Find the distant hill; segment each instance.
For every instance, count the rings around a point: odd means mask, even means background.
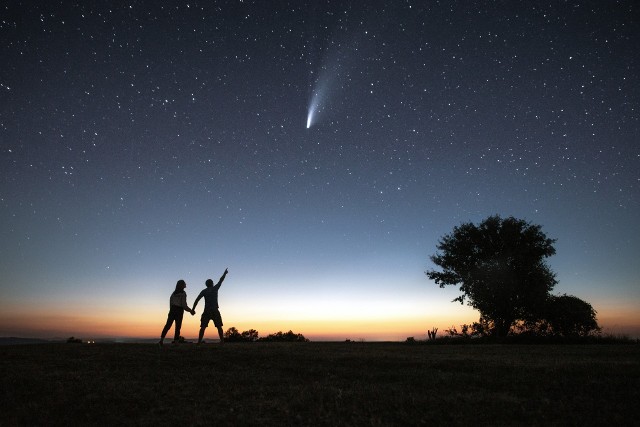
[[[9,345],[32,344],[42,344],[49,343],[52,341],[42,339],[32,338],[7,337],[0,337],[0,345]]]

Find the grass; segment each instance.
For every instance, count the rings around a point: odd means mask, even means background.
[[[0,393],[1,425],[183,425],[444,425],[637,425],[640,421],[640,345],[409,345],[402,343],[310,343],[242,343],[166,346],[160,349],[150,344],[43,344],[0,347],[0,377],[3,383]]]

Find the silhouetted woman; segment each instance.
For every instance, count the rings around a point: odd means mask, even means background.
[[[179,341],[181,327],[184,311],[189,311],[192,315],[196,312],[187,306],[186,293],[184,290],[186,288],[186,284],[184,280],[179,280],[176,285],[176,287],[170,298],[170,309],[168,314],[167,321],[162,331],[160,340],[158,344],[162,347],[163,341],[168,331],[171,327],[175,320],[175,328],[174,343],[178,343]]]

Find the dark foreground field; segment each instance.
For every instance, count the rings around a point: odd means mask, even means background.
[[[402,343],[311,343],[208,344],[202,347],[189,344],[159,348],[149,344],[49,344],[0,347],[0,416],[2,425],[151,425],[416,425],[640,425],[640,345],[503,346],[499,345],[409,345]]]

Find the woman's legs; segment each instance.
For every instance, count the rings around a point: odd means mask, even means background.
[[[171,306],[167,319],[166,323],[162,331],[161,336],[159,343],[161,346],[163,343],[163,341],[168,331],[171,327],[175,319],[176,322],[176,336],[179,336],[179,331],[181,327],[183,308]],[[180,308],[180,311],[176,310],[176,308]]]
[[[174,320],[171,315],[170,313],[167,320],[167,321],[162,331],[160,340],[160,344],[162,344],[165,337],[168,331],[171,327]]]
[[[178,315],[178,313],[176,313],[175,322],[175,329],[174,342],[179,342],[180,333],[184,310],[183,311],[181,307],[181,310]]]

